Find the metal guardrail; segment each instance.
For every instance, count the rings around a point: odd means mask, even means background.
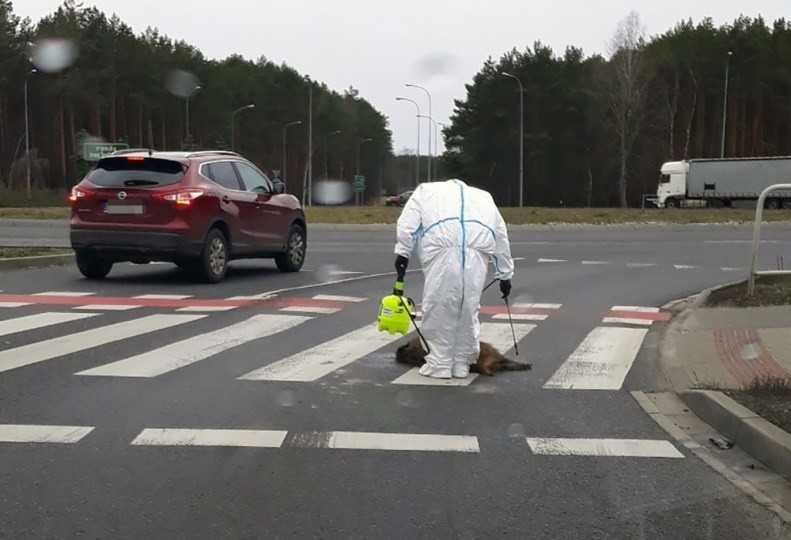
[[[791,271],[782,270],[766,271],[755,271],[755,263],[758,245],[760,241],[760,232],[762,221],[763,208],[768,194],[776,190],[791,189],[791,184],[775,184],[764,189],[757,202],[751,253],[750,271],[748,281],[748,296],[754,295],[755,281],[755,277],[761,275],[791,275]]]

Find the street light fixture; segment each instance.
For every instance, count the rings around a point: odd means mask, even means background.
[[[520,189],[519,194],[519,207],[523,207],[523,160],[524,138],[523,122],[524,118],[523,107],[523,101],[524,93],[523,86],[519,78],[507,72],[500,72],[505,76],[515,79],[518,82],[520,90],[520,132],[519,147],[520,151],[519,180]]]
[[[303,121],[294,121],[287,124],[283,127],[283,152],[282,171],[284,187],[286,184],[286,170],[287,166],[286,141],[286,131],[289,126],[301,124]]]
[[[431,140],[431,125],[429,125],[428,142],[428,171],[427,176],[429,183],[431,180],[431,165],[432,161]],[[429,110],[428,117],[423,117],[428,119],[433,121],[432,112],[431,95],[427,89],[421,86],[412,84],[405,84],[406,87],[418,88],[424,91],[428,97],[429,106]],[[434,146],[434,150],[436,153],[436,143]]]
[[[416,179],[415,188],[419,183],[419,174],[420,140],[420,120],[418,117],[417,125],[417,138],[416,161]],[[408,101],[413,103],[416,107],[418,116],[420,115],[420,109],[418,104],[413,100],[408,98],[400,97],[394,98],[398,101]]]
[[[723,110],[723,119],[721,147],[721,158],[724,158],[725,145],[726,129],[727,104],[728,94],[729,68],[730,60],[733,54],[733,51],[728,51],[728,55],[726,63],[725,80],[725,88]]]
[[[337,130],[333,132],[325,135],[325,179],[329,179],[328,166],[328,160],[329,150],[328,143],[329,137],[341,133],[341,130]]]
[[[254,108],[255,106],[254,104],[250,104],[239,108],[234,111],[231,118],[231,146],[233,151],[235,151],[235,138],[234,119],[236,114],[242,110]]]
[[[25,74],[24,93],[25,123],[26,158],[26,179],[27,197],[29,201],[31,198],[31,165],[29,145],[29,128],[28,105],[28,76],[37,72],[36,68],[31,70]]]

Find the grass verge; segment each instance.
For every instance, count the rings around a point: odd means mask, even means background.
[[[791,433],[791,378],[762,378],[754,381],[750,384],[740,389],[732,390],[720,390],[725,394],[768,421],[787,432]]]
[[[0,247],[0,258],[10,258],[34,256],[68,254],[72,252],[70,249],[62,248],[32,247]]]
[[[681,224],[730,223],[752,223],[754,219],[754,211],[747,209],[652,209],[648,210],[611,208],[501,208],[501,212],[506,222],[511,225],[534,224],[594,224],[601,225],[627,223],[658,223]],[[373,206],[356,207],[352,206],[313,206],[305,209],[309,223],[357,224],[396,223],[402,208],[395,207]],[[11,219],[67,219],[71,213],[69,207],[61,205],[49,207],[0,207],[0,218]],[[762,214],[765,222],[791,222],[791,213],[787,210],[766,211]]]
[[[791,305],[791,275],[781,276],[757,276],[755,284],[754,297],[747,296],[747,281],[731,285],[712,292],[705,302],[704,307],[755,307],[779,305]]]

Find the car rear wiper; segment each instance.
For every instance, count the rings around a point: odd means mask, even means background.
[[[159,181],[148,180],[144,180],[128,180],[124,181],[124,186],[134,186],[155,185],[159,185]]]

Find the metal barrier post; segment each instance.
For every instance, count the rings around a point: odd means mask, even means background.
[[[759,275],[791,274],[790,271],[755,272],[755,262],[757,254],[758,245],[760,241],[760,230],[762,222],[762,217],[765,200],[770,192],[781,189],[786,189],[791,190],[791,184],[775,184],[764,189],[758,199],[754,227],[751,254],[750,270],[748,280],[748,296],[754,295],[755,277]]]

